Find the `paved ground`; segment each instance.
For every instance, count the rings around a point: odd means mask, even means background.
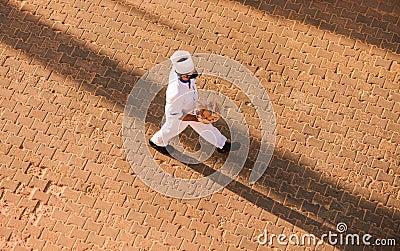
[[[152,0],[148,1],[102,0],[1,0],[0,5],[0,238],[0,250],[10,250],[106,249],[161,250],[165,246],[172,250],[253,250],[286,249],[275,242],[269,246],[259,246],[256,239],[265,229],[274,234],[310,233],[318,236],[336,229],[336,223],[347,223],[349,233],[368,233],[377,238],[396,238],[400,243],[400,23],[399,0],[324,1],[228,1]],[[258,152],[260,133],[259,119],[243,93],[227,83],[219,82],[215,85],[203,83],[203,88],[215,88],[234,99],[246,115],[252,137],[252,152],[240,177],[219,193],[199,200],[178,200],[162,196],[146,187],[131,170],[122,147],[121,126],[125,101],[136,80],[152,67],[166,59],[178,48],[196,52],[210,52],[226,56],[241,62],[259,77],[273,104],[277,119],[277,143],[272,162],[260,181],[250,187],[247,182],[248,173]],[[222,163],[217,154],[200,168],[185,166],[171,159],[155,154],[156,158],[164,168],[178,175],[205,174]],[[160,94],[146,123],[148,136],[158,130],[164,97]],[[196,141],[189,130],[183,140],[188,146]],[[317,250],[331,250],[336,248],[325,244]],[[289,246],[287,250],[303,250],[304,247]]]

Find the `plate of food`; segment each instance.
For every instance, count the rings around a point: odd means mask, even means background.
[[[220,117],[219,110],[219,106],[216,104],[214,103],[206,105],[200,104],[198,109],[196,111],[196,116],[199,122],[206,123],[213,123],[219,120],[221,116]]]

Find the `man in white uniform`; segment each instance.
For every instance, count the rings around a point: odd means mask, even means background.
[[[166,101],[165,110],[166,120],[161,129],[150,139],[149,144],[158,151],[164,154],[168,154],[167,147],[169,140],[178,135],[189,125],[201,136],[216,147],[218,152],[222,153],[238,149],[231,149],[231,144],[224,135],[210,123],[206,124],[198,121],[194,113],[197,107],[198,95],[196,85],[196,78],[198,74],[195,69],[193,61],[189,52],[185,51],[176,51],[170,58],[173,65],[169,77],[169,82],[166,93]]]

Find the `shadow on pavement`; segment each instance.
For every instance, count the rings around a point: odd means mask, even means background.
[[[358,40],[400,54],[400,27],[399,23],[400,11],[400,5],[398,1],[367,0],[359,1],[319,0],[307,1],[309,0],[290,0],[286,1],[276,0],[233,0],[242,4],[248,5],[272,15],[282,16],[282,17],[311,25],[315,27]]]
[[[89,48],[87,44],[66,33],[65,31],[58,30],[47,25],[40,21],[40,17],[33,15],[27,11],[19,10],[9,4],[1,2],[0,21],[0,26],[1,42],[8,45],[17,50],[19,50],[41,64],[44,68],[32,73],[50,79],[56,79],[61,81],[62,77],[68,77],[74,81],[76,86],[77,91],[81,90],[85,90],[104,97],[115,104],[114,108],[122,112],[126,98],[134,84],[144,72],[139,70],[128,70],[119,62],[94,50]]]
[[[330,183],[322,178],[320,173],[314,171],[309,167],[298,165],[299,161],[295,157],[291,158],[282,154],[275,152],[267,171],[255,186],[257,190],[236,180],[225,187],[265,210],[274,214],[304,230],[317,236],[332,231],[338,222],[345,222],[349,227],[348,233],[368,233],[378,238],[383,238],[389,236],[399,236],[399,216],[398,211],[380,207],[377,203],[352,194],[343,187]],[[121,63],[90,49],[86,44],[65,33],[50,27],[40,21],[39,17],[17,9],[3,1],[0,5],[0,31],[1,43],[6,44],[39,62],[44,68],[52,70],[42,76],[49,78],[55,73],[68,77],[80,83],[79,88],[104,97],[109,101],[116,104],[113,108],[123,113],[123,108],[132,86],[141,75],[141,71],[129,71],[124,69]],[[206,175],[214,170],[204,164],[196,164],[189,167]],[[245,181],[254,162],[249,158],[239,178]],[[258,153],[259,145],[255,139],[250,147]],[[154,121],[161,121],[160,117],[148,119]]]
[[[275,152],[267,169],[263,176],[252,187],[248,182],[251,170],[254,165],[254,160],[259,153],[260,146],[259,137],[253,135],[250,146],[254,156],[248,157],[242,170],[237,178],[225,187],[250,202],[302,229],[313,234],[318,238],[330,232],[340,234],[336,229],[337,224],[343,222],[348,226],[347,233],[363,235],[368,233],[374,237],[370,240],[377,238],[394,238],[398,240],[400,236],[397,231],[400,222],[395,210],[384,208],[377,203],[353,194],[347,190],[344,184],[335,184],[329,181],[318,172],[314,171],[311,166],[298,165],[298,159],[289,159],[283,155]],[[182,163],[206,177],[217,170],[203,163],[197,164],[190,164]],[[147,119],[154,121],[159,128],[162,121],[151,115]],[[182,132],[186,137],[195,135],[190,130]],[[353,250],[355,247],[346,247],[337,245],[336,248]],[[187,140],[186,145],[195,144],[196,140]],[[227,155],[222,155],[215,152],[214,156],[218,155],[225,159]],[[226,123],[220,123],[217,128],[225,127]],[[225,131],[224,135],[229,135],[229,131]],[[390,246],[384,249],[389,250]],[[191,149],[195,151],[200,149]],[[190,163],[196,160],[186,162]]]

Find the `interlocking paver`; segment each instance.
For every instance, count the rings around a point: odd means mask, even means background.
[[[399,6],[393,1],[277,1],[139,1],[30,1],[21,2],[10,0],[1,3],[0,18],[0,125],[1,249],[33,248],[55,250],[65,248],[80,250],[86,248],[160,250],[165,245],[174,250],[261,250],[267,246],[258,246],[256,238],[266,228],[273,234],[303,232],[318,235],[335,228],[335,224],[342,221],[347,223],[351,232],[368,232],[379,238],[399,237],[399,146],[400,117],[399,70]],[[156,194],[139,181],[130,167],[122,147],[121,124],[126,97],[139,77],[156,64],[166,59],[178,48],[196,52],[213,52],[237,60],[254,72],[266,89],[277,116],[277,142],[273,160],[261,180],[251,187],[242,182],[243,176],[219,193],[194,201],[181,201]],[[252,150],[249,160],[254,160],[259,148],[260,120],[254,110],[243,103],[248,100],[239,89],[222,84],[218,87],[205,85],[233,97],[244,113],[252,135]],[[185,175],[194,172],[183,165],[156,155],[170,169]],[[152,111],[157,117],[164,113],[162,105]],[[151,124],[147,133],[152,133],[159,127]],[[159,123],[159,117],[148,119],[148,123]],[[275,241],[272,247],[282,249]],[[327,250],[334,247],[322,246]]]

